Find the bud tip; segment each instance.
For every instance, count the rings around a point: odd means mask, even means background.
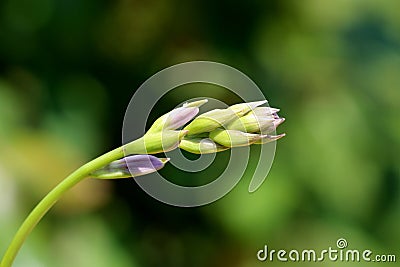
[[[199,107],[203,105],[208,102],[208,99],[204,99],[200,100],[192,102],[187,102],[183,104],[183,107]]]
[[[277,118],[279,119],[275,119],[274,122],[274,126],[276,127],[283,123],[286,119],[284,118]]]

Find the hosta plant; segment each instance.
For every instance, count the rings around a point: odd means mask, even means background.
[[[278,109],[261,106],[267,102],[263,101],[236,104],[224,109],[214,109],[198,116],[200,106],[206,103],[206,99],[184,104],[157,119],[142,137],[102,155],[85,164],[73,172],[44,197],[31,212],[19,228],[1,260],[0,267],[10,267],[28,235],[46,213],[64,193],[81,181],[88,178],[101,179],[116,179],[141,176],[160,170],[169,162],[170,158],[159,158],[153,155],[179,148],[189,152],[199,154],[214,153],[241,146],[248,146],[252,144],[262,144],[274,141],[284,136],[284,134],[274,135],[276,128],[285,120],[277,115]]]

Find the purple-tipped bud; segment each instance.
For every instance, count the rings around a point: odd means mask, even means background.
[[[146,133],[155,133],[160,132],[166,130],[175,130],[183,126],[197,115],[199,111],[199,107],[179,107],[165,114],[156,120],[151,127]]]
[[[258,133],[267,134],[275,131],[278,126],[286,120],[284,118],[280,118],[276,113],[279,109],[267,107],[258,107],[253,110],[242,117],[238,118],[234,121],[227,125],[226,129],[232,130],[236,130],[243,131],[249,133]]]
[[[199,108],[195,107],[181,107],[173,110],[165,117],[165,120],[164,129],[169,130],[175,130],[183,126],[197,115],[199,111]]]
[[[169,160],[169,158],[158,158],[154,156],[150,155],[135,155],[131,156],[128,156],[118,160],[112,162],[104,167],[93,172],[92,175],[94,178],[101,179],[114,179],[140,176],[152,173],[164,167]]]
[[[197,101],[184,103],[182,107],[175,108],[175,109],[165,114],[156,120],[148,131],[147,133],[153,133],[160,132],[166,130],[175,130],[183,126],[191,120],[197,115],[199,111],[199,107],[208,102],[207,99]]]

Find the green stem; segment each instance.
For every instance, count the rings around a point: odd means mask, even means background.
[[[22,224],[15,235],[3,257],[0,267],[10,267],[12,264],[17,254],[27,237],[41,219],[47,212],[60,198],[68,190],[88,176],[92,172],[117,159],[124,157],[123,148],[121,147],[109,152],[87,163],[79,168],[68,176],[44,197],[31,212]]]

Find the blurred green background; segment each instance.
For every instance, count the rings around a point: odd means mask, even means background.
[[[85,181],[70,192],[55,206],[34,231],[19,254],[15,266],[95,267],[156,266],[233,266],[237,267],[282,266],[289,263],[259,262],[255,253],[266,244],[273,249],[323,249],[334,245],[339,237],[346,238],[351,249],[370,249],[375,253],[400,255],[400,122],[400,2],[396,0],[280,1],[202,1],[150,0],[146,1],[52,0],[5,0],[0,2],[0,255],[5,250],[18,225],[37,202],[66,175],[85,162],[121,144],[121,131],[124,112],[136,88],[154,73],[173,64],[195,60],[209,60],[228,64],[244,72],[257,83],[272,106],[281,108],[281,115],[288,119],[277,132],[287,132],[287,137],[279,141],[274,164],[265,183],[253,195],[246,192],[250,177],[245,176],[236,188],[221,200],[203,207],[188,209],[167,206],[151,198],[130,179],[115,181]],[[172,95],[164,104],[164,112],[179,103]],[[341,266],[347,263],[325,261],[318,266]],[[230,102],[229,94],[218,94],[221,101]],[[161,170],[173,176],[174,168]],[[309,266],[309,263],[290,263],[294,266]]]

